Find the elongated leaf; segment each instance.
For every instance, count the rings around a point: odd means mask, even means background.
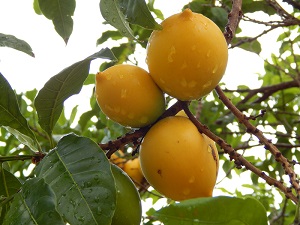
[[[135,38],[132,30],[129,25],[129,23],[139,25],[147,29],[161,29],[161,26],[155,21],[144,0],[100,0],[100,11],[104,19],[110,24],[119,30],[121,34],[129,38]]]
[[[180,202],[181,203],[172,204],[154,213],[155,216],[166,225],[178,224],[178,220],[183,225],[189,225],[193,224],[206,225],[216,224],[221,225],[253,225],[251,224],[260,225],[268,225],[266,211],[262,204],[254,198],[247,198],[243,199],[230,197],[220,196],[220,197],[192,199]]]
[[[42,15],[42,13],[39,6],[39,1],[38,0],[34,0],[33,3],[33,8],[36,14],[41,15]]]
[[[19,107],[15,93],[12,89],[10,85],[2,74],[0,72],[0,126],[4,126],[7,130],[13,133],[22,143],[26,145],[33,150],[37,150],[37,143],[36,138],[29,126],[27,121],[21,113]]]
[[[84,82],[88,75],[89,71],[90,63],[93,59],[100,58],[104,58],[108,59],[115,60],[115,57],[109,49],[102,49],[102,50],[92,55],[87,58],[72,65],[51,78],[39,92],[35,100],[35,105],[38,115],[39,119],[39,123],[43,129],[47,132],[49,136],[51,135],[53,128],[57,121],[62,111],[64,101],[71,96],[80,92]]]
[[[114,179],[110,169],[110,165],[103,151],[99,148],[97,144],[87,138],[76,136],[72,134],[63,137],[58,143],[58,146],[45,157],[36,168],[36,173],[37,177],[43,177],[53,190],[57,198],[58,202],[57,209],[69,223],[73,225],[80,224],[88,224],[90,225],[99,224],[103,225],[110,224],[113,213],[115,209],[116,197],[116,193]]]
[[[22,191],[15,195],[14,199],[10,208],[4,220],[3,225],[9,225],[32,224],[41,225],[39,224],[48,225],[63,225],[65,224],[62,218],[56,209],[56,198],[53,192],[48,184],[46,184],[43,178],[34,178],[25,182],[22,188]]]
[[[8,35],[6,34],[0,33],[0,47],[9,47],[15,49],[19,51],[21,51],[33,57],[34,57],[34,53],[33,53],[31,48],[29,44],[23,40],[19,39],[12,35]]]
[[[15,176],[5,169],[3,167],[1,163],[0,166],[0,196],[3,198],[7,198],[11,196],[16,193],[20,189],[21,185],[21,182]],[[4,217],[9,208],[9,204],[8,203],[2,204],[1,200],[0,203],[0,224],[3,224]]]
[[[43,0],[38,0],[40,10],[44,14],[46,18],[50,19],[53,23],[58,34],[62,37],[65,42],[66,43],[67,43],[73,29],[73,21],[72,17],[74,13],[76,5],[76,4],[75,0],[59,0],[55,1]]]

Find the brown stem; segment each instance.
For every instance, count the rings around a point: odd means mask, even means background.
[[[207,126],[204,125],[196,119],[190,111],[187,102],[180,102],[182,103],[182,107],[189,118],[194,124],[196,126],[200,133],[204,133],[206,135],[214,141],[223,149],[225,153],[229,154],[231,160],[234,160],[234,162],[237,168],[242,168],[242,166],[251,171],[263,179],[270,185],[272,185],[276,187],[282,191],[286,196],[296,203],[298,202],[298,198],[292,193],[290,188],[287,188],[284,184],[277,180],[267,175],[267,174],[256,167],[247,160],[240,154],[235,151],[230,144],[226,143],[223,139],[219,137],[210,131]]]
[[[151,125],[136,130],[131,133],[128,133],[121,137],[113,141],[109,141],[108,143],[101,143],[97,144],[101,147],[102,150],[109,150],[106,155],[109,157],[116,151],[125,145],[129,143],[136,142],[146,134],[151,127],[153,125]],[[174,103],[169,109],[166,110],[163,114],[157,121],[169,116],[171,116],[176,114],[182,109],[181,107],[181,103],[179,102]]]
[[[260,130],[250,123],[248,119],[246,117],[239,109],[234,106],[230,100],[226,97],[224,93],[218,85],[215,89],[220,99],[224,104],[235,116],[239,121],[241,123],[246,127],[248,133],[250,133],[256,136],[263,145],[264,143],[265,149],[266,149],[270,151],[274,156],[276,160],[277,161],[281,163],[286,173],[290,178],[290,182],[292,186],[296,191],[298,196],[300,195],[300,189],[299,182],[296,175],[289,162],[281,153],[277,148],[272,142],[272,141],[266,138]]]

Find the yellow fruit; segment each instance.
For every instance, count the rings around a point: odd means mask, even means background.
[[[112,225],[139,225],[141,220],[142,208],[139,194],[136,188],[133,183],[130,179],[121,169],[116,166],[112,164],[111,166],[112,172],[114,176],[116,185],[116,207],[114,215],[112,219]]]
[[[220,81],[225,71],[228,58],[228,51],[227,44],[222,32],[216,24],[208,18],[201,14],[193,13],[190,9],[186,9],[182,12],[171,16],[162,22],[162,30],[155,30],[150,36],[147,49],[147,62],[150,74],[159,87],[165,92],[170,95],[181,100],[191,100],[198,99],[212,91]]]
[[[108,117],[124,126],[134,127],[136,128],[145,126],[155,122],[160,115],[165,111],[165,99],[163,93],[154,82],[148,72],[139,67],[131,65],[115,65],[96,75],[96,96],[98,104],[102,110]]]
[[[133,158],[135,159],[129,160],[127,161],[124,166],[123,169],[133,181],[136,185],[136,186],[140,186],[141,182],[142,183],[144,176],[141,169],[140,162],[139,158]]]
[[[207,143],[207,137],[199,133],[197,129],[194,125],[188,118],[180,116],[172,116],[161,120],[154,125],[145,136],[140,147],[140,162],[143,173],[148,182],[159,192],[167,197],[177,201],[200,197],[211,197],[216,180],[218,171],[218,152],[214,145]]]
[[[110,160],[112,163],[116,165],[122,169],[123,169],[124,165],[126,161],[126,159],[124,157],[124,153],[120,150],[117,151],[111,155]]]

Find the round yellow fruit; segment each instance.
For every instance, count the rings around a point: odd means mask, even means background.
[[[126,126],[137,128],[145,126],[155,122],[165,109],[165,101],[164,94],[154,82],[148,72],[141,68],[136,66],[122,64],[124,65],[116,65],[109,68],[102,72],[99,72],[96,76],[96,97],[98,104],[103,112],[111,119],[120,124]]]
[[[200,134],[195,126],[188,118],[180,116],[172,116],[163,119],[153,125],[144,138],[141,144],[139,156],[142,170],[145,177],[149,183],[155,189],[162,194],[167,197],[177,201],[200,197],[211,197],[216,180],[218,171],[218,153],[215,145],[209,144],[204,135]]]
[[[110,160],[110,162],[116,165],[122,169],[123,169],[124,165],[126,161],[126,159],[124,157],[124,153],[120,150],[117,151],[111,155]]]
[[[128,176],[118,167],[112,164],[111,165],[112,172],[115,179],[116,189],[116,207],[115,212],[112,219],[112,225],[139,225],[141,221],[142,210],[140,198],[139,194],[135,186]]]
[[[180,100],[191,100],[198,99],[212,91],[220,81],[226,69],[228,57],[228,49],[227,44],[222,32],[216,24],[208,18],[201,14],[193,13],[190,9],[186,9],[182,12],[171,16],[162,22],[162,30],[157,30],[153,31],[149,39],[147,50],[147,62],[150,74],[159,87],[168,94]]]
[[[127,161],[124,166],[123,169],[133,181],[136,185],[138,188],[143,181],[144,177],[144,176],[141,169],[140,162],[139,158],[135,158],[131,160],[129,160]]]

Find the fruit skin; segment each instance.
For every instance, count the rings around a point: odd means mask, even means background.
[[[142,212],[142,208],[139,194],[135,186],[131,180],[120,168],[115,165],[111,164],[111,168],[113,175],[115,179],[117,195],[115,200],[117,201],[114,216],[113,216],[111,225],[139,225],[141,220]]]
[[[98,104],[103,112],[111,119],[122,125],[137,128],[145,126],[155,122],[160,115],[165,111],[165,99],[163,93],[154,82],[148,72],[139,67],[131,65],[120,64],[111,67],[102,72],[99,72],[96,76],[96,96]]]
[[[110,160],[110,162],[116,165],[120,168],[123,169],[124,165],[126,161],[126,159],[124,157],[124,153],[120,150],[117,151],[111,155]]]
[[[145,177],[150,184],[159,192],[167,197],[177,201],[200,197],[211,197],[216,180],[218,171],[218,153],[215,145],[209,144],[204,136],[200,134],[195,126],[188,118],[181,116],[172,116],[163,119],[154,124],[145,136],[141,144],[139,156],[142,170]]]
[[[222,32],[214,22],[201,14],[194,13],[189,9],[185,9],[183,12],[170,16],[161,23],[163,30],[157,30],[153,31],[149,39],[147,50],[147,62],[150,74],[159,87],[168,94],[180,100],[191,100],[198,99],[212,91],[220,81],[226,69],[228,57],[228,49],[227,44]]]
[[[125,163],[123,168],[124,172],[126,172],[128,176],[132,179],[136,186],[139,187],[141,183],[142,184],[144,177],[144,176],[141,169],[140,162],[139,158],[135,158],[131,160],[129,160]]]

